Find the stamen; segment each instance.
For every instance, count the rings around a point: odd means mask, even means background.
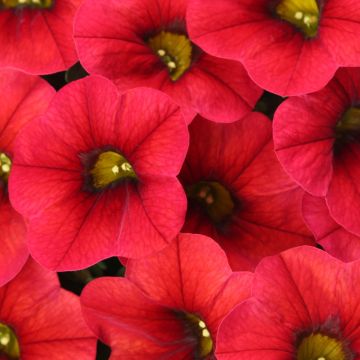
[[[2,334],[0,340],[1,345],[5,345],[4,346],[8,345],[8,344],[10,341],[10,337],[9,333],[4,333],[6,334]]]
[[[207,204],[210,205],[214,203],[214,198],[210,193],[206,198],[206,200],[205,198]]]
[[[198,324],[200,328],[205,329],[206,327],[205,321],[204,323],[201,319]]]
[[[205,199],[208,193],[208,189],[206,189],[202,188],[199,192],[198,194],[199,198],[204,199]]]
[[[202,336],[205,337],[210,337],[210,333],[207,329],[203,329],[202,332]]]
[[[112,172],[115,174],[119,174],[120,170],[118,166],[116,164],[114,167],[113,165]]]
[[[168,64],[167,64],[170,69],[176,69],[176,67],[177,67],[175,62],[171,61],[169,61]]]
[[[295,19],[300,20],[304,17],[304,14],[300,11],[299,11],[295,13],[294,16]]]
[[[121,169],[126,172],[131,172],[132,170],[132,166],[127,162],[123,162],[121,165]]]

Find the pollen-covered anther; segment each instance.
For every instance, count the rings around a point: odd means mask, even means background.
[[[2,323],[0,323],[0,358],[2,358],[1,354],[2,355],[5,355],[5,358],[12,360],[20,359],[20,350],[18,341],[16,336],[13,330],[8,326]]]
[[[6,182],[8,179],[11,169],[12,162],[10,158],[4,153],[0,153],[0,179]]]
[[[213,196],[211,195],[213,194],[209,194],[206,198],[205,200],[208,205],[210,205],[214,203],[214,201],[215,201]]]
[[[97,189],[102,189],[108,186],[113,183],[123,179],[135,179],[137,178],[132,166],[125,157],[118,153],[113,151],[105,151],[100,154],[95,162],[95,163],[90,171],[93,186]]]
[[[8,9],[27,8],[48,9],[52,7],[54,2],[54,0],[0,0],[0,10],[3,9]]]
[[[191,65],[192,57],[192,46],[187,36],[180,34],[165,31],[161,31],[160,33],[152,37],[148,41],[148,45],[159,58],[166,67],[172,80],[175,81],[179,79]]]
[[[290,23],[296,27],[303,32],[306,37],[312,37],[316,36],[318,29],[320,12],[319,7],[316,0],[282,0],[276,7],[275,12],[281,19],[286,21]]]

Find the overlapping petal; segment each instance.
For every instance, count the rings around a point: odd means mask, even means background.
[[[12,70],[0,70],[0,91],[3,95],[0,99],[1,116],[0,117],[0,153],[6,154],[11,160],[14,155],[14,142],[17,134],[25,124],[29,122],[32,118],[41,114],[45,111],[54,94],[54,89],[43,80],[37,77],[24,74],[20,72]],[[25,220],[13,209],[9,201],[7,181],[0,177],[0,243],[1,247],[0,258],[0,285],[4,284],[16,275],[21,269],[28,257],[28,250],[25,242],[26,232]]]
[[[10,67],[19,69],[34,74],[47,74],[65,70],[77,61],[77,56],[72,36],[72,27],[75,14],[80,3],[80,0],[67,0],[55,1],[53,6],[48,9],[20,9],[0,10],[0,45],[2,49],[0,57],[0,67]]]
[[[317,241],[327,252],[343,261],[353,261],[360,258],[360,238],[354,234],[347,231],[333,220],[329,212],[325,199],[316,197],[306,194],[303,200],[303,213],[305,221],[316,237]]]
[[[325,197],[331,215],[337,223],[354,233],[360,234],[360,210],[358,205],[360,188],[357,179],[360,169],[358,160],[360,156],[360,147],[356,127],[356,121],[353,129],[347,130],[338,130],[349,108],[356,108],[360,93],[359,83],[360,73],[357,69],[348,68],[339,70],[336,76],[329,85],[319,92],[301,97],[288,98],[276,111],[274,122],[274,140],[276,153],[285,170],[308,192],[315,196]]]

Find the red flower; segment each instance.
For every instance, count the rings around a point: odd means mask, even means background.
[[[77,61],[77,56],[72,36],[73,19],[76,11],[81,1],[79,0],[0,0],[0,67],[9,67],[18,68],[32,74],[47,74],[65,70]]]
[[[287,360],[291,359],[302,360],[346,360],[357,359],[360,351],[360,290],[358,284],[360,273],[359,262],[344,264],[317,248],[303,247],[289,250],[277,256],[264,259],[256,270],[253,288],[253,297],[236,307],[222,323],[219,329],[217,355],[217,360]]]
[[[314,233],[318,243],[322,245],[323,248],[333,256],[336,257],[345,262],[352,261],[360,259],[360,237],[349,232],[331,218],[329,211],[323,198],[316,197],[306,194],[303,200],[303,212],[304,218],[308,226],[312,231]]]
[[[73,294],[60,288],[56,274],[45,270],[30,259],[16,278],[6,285],[0,288],[0,358],[28,360],[49,359],[53,360],[74,359],[89,360],[94,358],[96,350],[96,340],[89,331],[82,317],[79,298]]]
[[[226,252],[231,266],[236,270],[252,270],[263,257],[275,254],[290,247],[306,244],[313,244],[313,240],[302,219],[301,204],[303,192],[287,175],[282,169],[273,151],[271,123],[268,118],[258,113],[253,113],[246,118],[232,124],[215,124],[199,117],[190,126],[190,148],[181,173],[180,178],[186,190],[189,204],[187,218],[183,231],[200,233],[210,236],[218,242]]]
[[[81,296],[84,317],[90,327],[101,340],[112,347],[112,359],[149,359],[153,360],[166,359],[213,359],[217,330],[224,316],[237,304],[249,296],[252,277],[252,273],[232,273],[224,253],[212,240],[201,235],[182,234],[164,250],[156,255],[143,260],[129,261],[127,267],[126,278],[102,278],[94,280],[84,290]]]
[[[331,83],[322,90],[316,93],[300,97],[291,98],[282,103],[275,114],[274,127],[274,134],[275,150],[280,161],[288,173],[308,192],[315,196],[325,197],[331,216],[341,225],[350,231],[360,235],[360,184],[358,180],[360,176],[360,109],[357,105],[360,99],[360,69],[341,69]]]
[[[360,2],[349,0],[225,0],[190,0],[187,17],[190,39],[212,55],[241,61],[254,81],[265,89],[280,95],[299,95],[319,90],[325,86],[340,66],[360,66],[360,44],[358,40],[360,35]]]
[[[182,188],[176,177],[181,167],[188,145],[188,132],[179,108],[164,95],[151,89],[137,89],[120,96],[114,85],[101,77],[88,77],[80,81],[71,83],[58,93],[44,116],[36,119],[19,134],[13,168],[10,180],[11,200],[20,213],[29,218],[28,241],[31,254],[46,267],[59,270],[80,269],[110,256],[141,257],[164,248],[177,234],[183,224],[186,208],[186,199]]]
[[[43,80],[37,77],[28,75],[12,70],[1,70],[0,73],[0,106],[1,110],[0,125],[0,243],[1,247],[0,256],[0,286],[1,286],[15,276],[20,270],[28,258],[28,252],[25,240],[25,224],[23,219],[12,207],[9,201],[8,192],[8,177],[12,167],[12,162],[14,154],[14,140],[19,130],[30,120],[34,117],[43,113],[46,109],[50,101],[54,94],[55,90]]]
[[[162,91],[168,94],[182,107],[188,121],[192,119],[196,111],[209,119],[221,122],[230,122],[238,119],[251,111],[262,92],[250,79],[242,65],[237,62],[215,58],[203,52],[188,40],[185,18],[187,0],[129,0],[100,2],[96,0],[85,0],[80,8],[75,23],[75,41],[81,62],[88,72],[104,75],[115,82],[121,90],[141,86],[148,86]]]

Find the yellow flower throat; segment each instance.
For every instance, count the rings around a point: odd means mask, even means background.
[[[318,31],[320,12],[318,4],[316,0],[282,0],[277,4],[275,11],[276,13],[281,19],[286,21],[293,25],[300,30],[301,30],[306,37],[311,38],[316,36]]]
[[[25,8],[42,9],[48,9],[52,7],[54,2],[54,0],[0,0],[0,10],[2,9],[6,10],[11,9]]]
[[[336,339],[326,335],[319,333],[312,333],[312,334],[304,338],[300,344],[297,350],[297,354],[296,359],[299,360],[347,360],[346,353],[342,342]]]
[[[7,183],[8,178],[10,173],[12,162],[10,158],[4,153],[1,153],[0,151],[0,180],[1,180],[6,183]]]
[[[10,360],[15,360],[20,359],[20,350],[18,341],[16,336],[12,329],[8,326],[2,323],[0,323],[0,358],[2,354],[3,355],[4,355]]]
[[[180,34],[164,31],[159,33],[148,40],[148,45],[159,58],[166,67],[169,73],[170,78],[174,81],[176,81],[190,68],[192,59],[192,52],[193,50],[192,45],[187,36]]]

